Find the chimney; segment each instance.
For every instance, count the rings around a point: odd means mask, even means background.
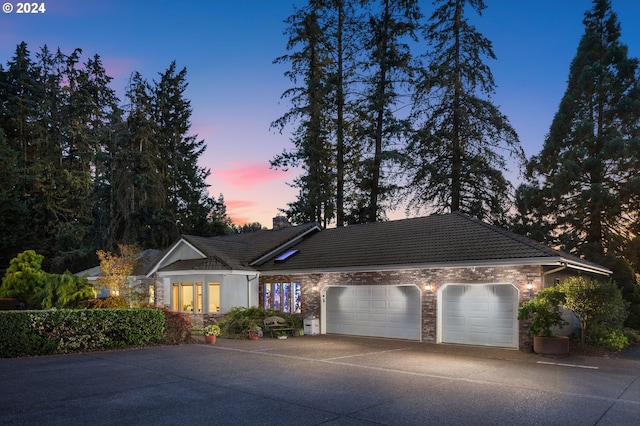
[[[288,227],[290,225],[287,218],[284,216],[279,215],[273,218],[273,230],[276,230]]]

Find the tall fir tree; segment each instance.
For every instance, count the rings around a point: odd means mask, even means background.
[[[417,130],[406,151],[411,161],[408,188],[410,195],[410,208],[418,211],[425,209],[431,212],[460,211],[494,223],[504,224],[510,204],[511,186],[503,171],[507,168],[507,160],[502,153],[506,152],[522,164],[525,158],[517,135],[507,118],[489,99],[495,90],[494,78],[485,59],[496,59],[491,42],[476,30],[464,15],[470,9],[481,15],[486,6],[483,0],[437,0],[435,9],[423,31],[431,50],[426,56],[427,66],[418,73],[414,98],[414,116]]]
[[[205,182],[211,171],[199,165],[198,161],[206,148],[204,140],[198,140],[198,136],[190,134],[192,109],[190,101],[184,95],[189,83],[186,81],[187,69],[178,70],[174,60],[160,76],[160,80],[155,83],[153,94],[152,107],[154,120],[157,124],[157,142],[162,160],[160,170],[167,196],[167,204],[165,211],[172,216],[175,229],[170,233],[174,238],[181,233],[195,233],[198,224],[206,222],[216,202],[208,194],[209,185]]]
[[[151,85],[137,72],[133,72],[126,91],[126,104],[124,108],[125,118],[120,128],[114,131],[109,148],[109,161],[111,212],[111,227],[114,231],[113,242],[128,244],[138,243],[141,247],[161,247],[166,244],[165,238],[171,239],[175,237],[171,216],[159,213],[165,211],[167,196],[160,171],[162,158],[157,141],[158,126],[154,119],[152,103],[153,94]]]
[[[389,203],[399,187],[393,169],[398,164],[409,128],[409,122],[396,113],[407,104],[408,84],[412,70],[412,57],[409,42],[415,40],[421,14],[416,0],[381,0],[379,4],[375,2],[365,2],[369,8],[369,18],[362,34],[363,45],[366,50],[366,56],[362,63],[364,87],[364,96],[360,105],[357,136],[363,140],[365,153],[362,158],[356,186],[361,195],[354,197],[355,204],[349,215],[348,222],[373,222],[384,218]]]
[[[4,267],[18,252],[33,248],[45,256],[46,268],[54,271],[85,269],[93,265],[96,249],[112,249],[122,243],[137,243],[145,247],[159,248],[168,245],[180,232],[207,235],[232,232],[229,219],[220,215],[225,206],[209,196],[206,181],[210,171],[197,163],[205,148],[204,141],[190,134],[191,105],[184,96],[187,85],[185,68],[178,72],[174,62],[152,86],[138,73],[134,73],[126,93],[127,103],[122,110],[98,54],[83,62],[81,49],[76,49],[69,56],[59,50],[52,52],[45,45],[33,58],[25,42],[21,43],[5,67],[0,66],[0,164],[5,165],[0,174],[0,190],[3,206],[0,210],[0,228],[6,228],[0,241],[0,268]]]
[[[637,204],[639,195],[638,160],[640,112],[640,100],[638,59],[628,57],[627,48],[620,40],[621,32],[619,23],[609,0],[594,0],[592,9],[586,12],[583,20],[585,31],[570,67],[567,87],[540,153],[532,158],[528,166],[529,185],[523,189],[522,201],[538,208],[529,214],[538,217],[552,232],[548,234],[548,242],[569,251],[597,261],[607,254],[620,253],[633,234],[633,227],[638,218]]]
[[[305,172],[292,185],[300,190],[297,201],[289,204],[289,209],[285,212],[292,222],[297,223],[314,221],[326,226],[334,217],[334,157],[333,148],[329,137],[330,129],[330,114],[328,102],[328,78],[329,54],[324,16],[327,7],[323,0],[310,0],[307,6],[294,12],[286,21],[289,25],[287,32],[289,39],[287,47],[292,53],[276,59],[275,63],[291,63],[291,70],[285,74],[295,83],[302,79],[302,85],[285,91],[283,96],[291,99],[292,107],[285,115],[272,123],[272,127],[282,130],[287,124],[296,123],[297,127],[292,138],[295,149],[276,156],[271,162],[272,167],[285,169],[294,166],[301,166]]]
[[[636,328],[640,325],[640,292],[632,265],[638,266],[634,255],[638,230],[640,190],[640,85],[639,63],[637,59],[628,57],[628,48],[620,41],[621,29],[609,0],[594,0],[592,9],[586,12],[583,20],[585,31],[570,67],[567,87],[540,153],[532,158],[527,167],[528,181],[519,188],[519,207],[516,222],[519,232],[534,234],[539,231],[546,242],[606,266],[613,271],[612,277],[621,289],[624,298],[629,304],[628,326]]]

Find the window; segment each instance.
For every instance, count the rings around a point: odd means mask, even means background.
[[[220,312],[220,284],[217,282],[209,282],[208,285],[208,312],[211,313]]]
[[[196,293],[194,293],[194,284],[190,282],[184,283],[172,283],[171,300],[171,310],[178,312],[202,312],[202,287],[201,283],[196,283],[195,288]]]
[[[194,312],[194,304],[193,283],[181,283],[181,299],[180,301],[181,311],[188,312]]]
[[[275,257],[275,261],[276,263],[285,261],[292,256],[298,253],[299,251],[295,249],[291,249],[286,251],[276,258]]]
[[[268,309],[279,310],[283,312],[292,313],[301,313],[301,302],[300,283],[267,283],[263,285],[263,308]]]
[[[220,312],[220,284],[217,282],[209,282],[207,288],[200,282],[193,283],[188,282],[184,283],[173,283],[171,294],[171,311],[187,312],[204,313],[204,308],[209,307],[207,312],[212,313]]]
[[[202,313],[203,294],[202,293],[202,283],[198,282],[196,284],[196,301],[195,312]]]
[[[174,311],[179,311],[179,286],[176,282],[172,285],[171,306],[171,310]]]

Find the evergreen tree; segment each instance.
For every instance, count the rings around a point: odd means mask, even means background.
[[[47,270],[84,269],[92,265],[98,248],[114,249],[119,243],[138,243],[145,247],[165,247],[181,233],[212,235],[231,232],[230,220],[218,215],[219,203],[209,197],[206,181],[210,171],[197,165],[205,147],[204,142],[189,134],[191,107],[184,95],[187,86],[185,68],[178,73],[174,62],[152,86],[135,72],[127,89],[127,105],[121,108],[99,56],[95,55],[82,63],[80,48],[69,55],[43,47],[33,60],[26,44],[22,42],[5,68],[0,66],[0,165],[5,165],[0,172],[0,194],[3,200],[0,213],[0,267],[5,267],[11,258],[25,249],[35,249],[45,255]]]
[[[126,116],[121,128],[116,128],[110,143],[109,170],[111,178],[111,226],[114,230],[114,242],[129,244],[137,243],[143,247],[162,247],[176,235],[172,216],[166,214],[167,196],[160,171],[162,167],[160,163],[162,158],[157,141],[158,126],[154,119],[152,103],[152,87],[138,72],[134,72],[129,82],[126,93],[127,103],[124,108]],[[161,241],[147,240],[156,238],[155,233],[161,233],[157,236]]]
[[[21,226],[13,229],[23,231],[15,246],[3,246],[4,267],[8,265],[8,260],[30,247],[43,251],[47,246],[47,236],[44,231],[46,220],[37,208],[40,198],[36,190],[37,181],[43,175],[40,160],[44,148],[39,145],[38,136],[43,133],[38,117],[39,103],[42,98],[42,89],[38,82],[38,70],[25,42],[17,46],[14,56],[7,63],[7,69],[0,74],[0,126],[3,130],[6,138],[6,149],[4,153],[10,156],[18,153],[14,167],[15,174],[11,180],[2,181],[3,189],[15,197],[17,205],[25,209],[27,214],[17,217],[4,217],[0,218],[5,223],[9,224],[19,221]]]
[[[198,225],[207,220],[215,202],[208,196],[208,185],[206,180],[211,170],[199,166],[198,161],[206,147],[203,140],[198,140],[196,135],[190,135],[192,109],[189,100],[183,96],[188,85],[186,78],[187,71],[185,67],[177,73],[175,60],[165,72],[160,74],[160,80],[155,83],[152,102],[153,119],[157,125],[157,140],[159,152],[161,157],[160,170],[167,199],[167,204],[164,208],[167,217],[173,216],[172,222],[174,227],[167,236],[166,246],[180,233],[193,233]]]
[[[310,0],[308,6],[297,11],[287,19],[289,39],[287,49],[292,50],[299,48],[300,50],[276,59],[275,63],[290,62],[292,69],[285,74],[295,83],[302,78],[303,85],[286,91],[282,97],[291,97],[292,109],[271,125],[282,130],[287,124],[294,123],[298,125],[292,139],[296,150],[278,155],[271,162],[272,167],[287,169],[293,166],[301,166],[304,170],[304,174],[295,180],[293,186],[300,189],[298,200],[290,204],[286,213],[292,222],[299,223],[314,221],[326,226],[334,217],[334,156],[329,134],[329,119],[327,68],[329,64],[325,23],[324,21],[325,5],[323,0]]]
[[[539,208],[530,215],[546,220],[546,226],[554,231],[549,234],[548,242],[595,261],[602,259],[605,254],[613,255],[621,252],[633,234],[633,226],[638,217],[638,144],[640,113],[640,96],[637,59],[627,57],[627,46],[620,42],[620,26],[609,0],[594,0],[592,9],[586,12],[584,20],[585,31],[570,67],[567,88],[540,153],[532,158],[528,166],[529,186],[528,199],[538,199],[532,206]]]
[[[502,153],[507,152],[517,160],[524,162],[524,154],[515,131],[506,118],[489,99],[495,88],[493,76],[484,59],[495,59],[491,42],[479,33],[464,15],[467,6],[481,15],[485,7],[483,0],[437,0],[435,9],[423,31],[431,49],[427,56],[427,67],[421,70],[416,80],[414,116],[417,122],[417,132],[407,148],[407,154],[412,159],[408,188],[411,195],[410,208],[417,210],[425,208],[433,212],[459,211],[496,223],[504,223],[509,204],[511,187],[503,172],[508,164]]]
[[[28,215],[28,210],[19,188],[20,174],[17,164],[20,155],[18,151],[10,147],[1,127],[0,130],[0,268],[9,264],[10,259],[18,252],[22,246],[23,238],[30,233],[28,222],[24,220]]]
[[[10,261],[9,267],[7,268],[0,287],[0,297],[16,298],[24,307],[37,309],[40,307],[38,303],[37,296],[42,290],[45,283],[46,274],[42,269],[43,256],[32,250],[25,250]]]
[[[383,203],[390,200],[397,188],[392,170],[393,165],[397,164],[409,126],[408,121],[397,116],[396,111],[402,107],[403,88],[409,80],[412,67],[412,58],[408,42],[416,39],[415,34],[421,16],[416,0],[382,0],[379,5],[369,2],[370,10],[368,23],[363,34],[363,44],[368,54],[361,66],[367,75],[363,77],[365,94],[359,113],[359,122],[358,137],[364,141],[366,152],[361,163],[357,186],[362,195],[359,199],[356,194],[356,205],[350,213],[350,222],[372,222],[383,218],[386,208]]]

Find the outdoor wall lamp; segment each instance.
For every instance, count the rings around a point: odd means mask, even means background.
[[[312,288],[312,290],[314,293],[318,291],[317,285],[316,287],[315,284]]]
[[[533,282],[535,278],[535,276],[527,276],[527,280],[526,289],[530,291],[533,289]]]
[[[424,291],[427,292],[431,292],[433,289],[433,285],[431,284],[425,284],[424,287]]]

